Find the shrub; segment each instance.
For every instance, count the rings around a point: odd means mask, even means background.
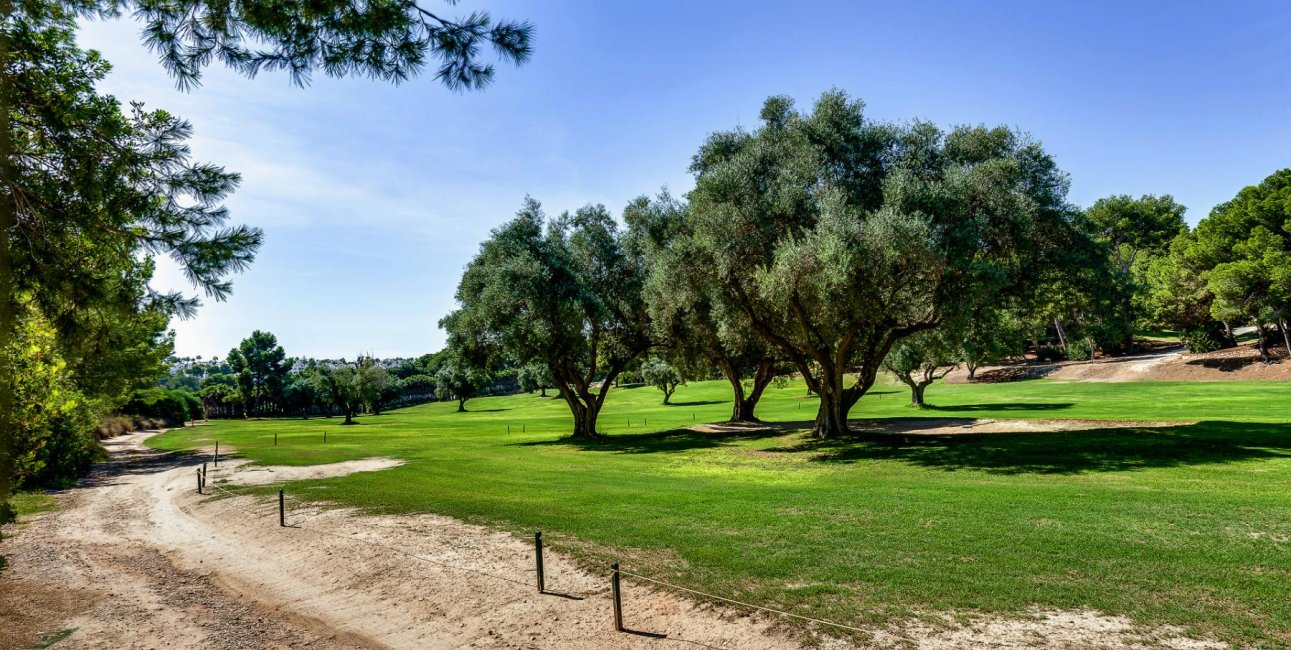
[[[1043,362],[1057,362],[1065,359],[1066,355],[1061,349],[1051,346],[1041,346],[1036,352],[1037,360]]]
[[[113,438],[129,432],[136,428],[136,424],[132,418],[127,416],[117,415],[102,418],[96,430],[97,437],[101,440]]]
[[[198,397],[191,392],[186,390],[175,390],[171,393],[178,393],[185,404],[188,417],[187,419],[192,420],[205,419],[205,414],[203,405],[199,397]]]
[[[158,387],[135,391],[132,397],[122,408],[123,412],[147,418],[157,419],[163,422],[165,426],[181,427],[188,418],[189,407],[187,402],[184,398],[185,392],[177,390],[171,391]]]
[[[1094,350],[1088,340],[1081,339],[1071,343],[1068,347],[1067,354],[1067,358],[1071,360],[1089,360],[1094,358]]]
[[[1183,333],[1180,338],[1187,350],[1191,353],[1202,353],[1215,351],[1224,347],[1222,343],[1205,329],[1196,329]]]
[[[51,435],[44,446],[39,450],[40,468],[30,476],[30,484],[58,487],[70,487],[77,478],[88,472],[93,461],[103,459],[106,455],[95,437],[94,417],[88,406],[69,410],[51,422]]]
[[[8,468],[12,487],[66,484],[85,472],[100,450],[95,439],[95,420],[90,403],[76,388],[66,362],[59,354],[54,328],[25,297],[19,296],[17,302],[17,317],[11,338],[0,349],[0,369],[12,395],[11,427],[3,433],[11,464]]]

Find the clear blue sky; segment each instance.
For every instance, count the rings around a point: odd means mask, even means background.
[[[235,293],[227,303],[207,302],[196,319],[175,323],[179,355],[222,355],[253,329],[272,330],[292,356],[414,355],[439,349],[445,339],[436,322],[454,306],[452,295],[462,268],[490,229],[509,219],[528,193],[553,213],[600,201],[617,212],[629,198],[667,186],[680,195],[691,188],[687,162],[707,132],[754,123],[766,96],[786,93],[805,105],[833,86],[866,100],[870,116],[891,121],[922,117],[944,124],[1010,124],[1039,138],[1073,179],[1070,200],[1083,206],[1106,194],[1170,193],[1186,206],[1193,224],[1215,205],[1291,162],[1291,2],[835,3],[603,2],[534,3],[466,0],[448,13],[484,8],[501,17],[527,18],[536,25],[535,55],[524,68],[501,67],[494,87],[482,93],[451,94],[428,76],[398,87],[362,79],[318,79],[302,90],[277,73],[247,80],[213,67],[200,89],[182,94],[138,40],[138,25],[129,19],[86,23],[80,42],[103,53],[116,66],[103,90],[183,115],[195,124],[195,156],[243,173],[244,183],[229,203],[235,220],[264,228],[267,241],[252,269],[235,279]],[[155,285],[186,288],[172,266],[163,264]]]

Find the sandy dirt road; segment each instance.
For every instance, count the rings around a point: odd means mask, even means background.
[[[626,624],[640,634],[614,633],[606,577],[579,570],[570,560],[548,551],[545,560],[549,596],[535,593],[532,544],[492,530],[433,515],[394,517],[361,516],[343,509],[320,510],[292,502],[289,528],[278,527],[276,503],[245,497],[214,498],[195,494],[197,458],[151,451],[141,444],[148,434],[133,434],[107,442],[113,460],[98,467],[83,486],[60,496],[61,508],[22,528],[4,548],[14,567],[0,579],[0,613],[5,621],[0,647],[24,647],[45,634],[72,631],[56,648],[448,648],[452,647],[555,648],[677,647],[768,648],[797,645],[760,618],[700,605],[671,594],[625,585]],[[264,472],[225,463],[210,473],[211,482],[264,483]]]

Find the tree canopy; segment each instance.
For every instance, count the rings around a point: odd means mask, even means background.
[[[799,113],[788,98],[772,97],[763,105],[761,126],[751,132],[740,129],[712,134],[693,159],[696,187],[691,196],[690,212],[698,255],[694,263],[710,265],[725,297],[745,314],[752,329],[778,348],[822,399],[814,430],[821,437],[845,432],[847,412],[873,384],[882,359],[899,339],[933,327],[971,304],[1028,290],[1052,260],[1054,246],[1070,230],[1074,211],[1065,201],[1068,181],[1039,144],[1007,128],[959,127],[946,133],[929,123],[889,124],[865,119],[861,103],[836,90],[822,95],[810,114]],[[855,368],[857,379],[848,386],[844,377]]]
[[[1136,199],[1125,194],[1100,199],[1085,211],[1083,223],[1095,241],[1104,246],[1110,259],[1114,286],[1108,287],[1113,293],[1120,314],[1119,333],[1127,351],[1133,351],[1135,325],[1140,316],[1136,308],[1134,297],[1138,293],[1142,278],[1154,257],[1165,253],[1174,238],[1187,231],[1184,215],[1185,208],[1168,195],[1161,196],[1145,195]]]
[[[716,368],[731,385],[733,394],[731,421],[756,421],[755,408],[763,392],[776,377],[778,366],[774,347],[750,328],[744,315],[720,290],[709,265],[696,262],[702,258],[695,239],[687,205],[664,191],[654,201],[644,195],[630,202],[623,215],[634,232],[634,244],[646,257],[650,271],[644,291],[655,338],[674,367],[683,375],[704,376]]]
[[[520,364],[545,363],[557,388],[574,416],[574,436],[597,437],[596,420],[612,382],[627,364],[651,346],[648,317],[641,295],[647,271],[643,257],[628,244],[629,240],[608,211],[598,204],[548,220],[537,200],[528,197],[515,219],[493,231],[464,271],[455,296],[460,306],[440,322],[449,335],[449,346],[476,367],[493,367],[504,357]]]

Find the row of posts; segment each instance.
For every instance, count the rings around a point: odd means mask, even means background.
[[[621,577],[618,563],[614,561],[611,565],[611,588],[613,608],[613,618],[615,631],[624,631],[623,626],[621,596]],[[545,585],[542,532],[535,531],[534,540],[536,579],[537,592],[541,594],[546,592]],[[203,462],[202,467],[196,469],[198,494],[204,494],[207,476],[207,463]],[[280,489],[278,493],[279,527],[286,527],[285,518],[285,490]]]

